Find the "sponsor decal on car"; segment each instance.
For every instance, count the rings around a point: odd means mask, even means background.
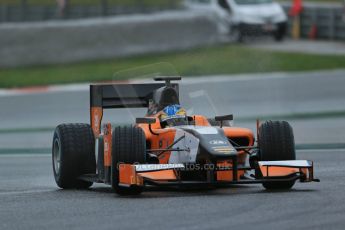
[[[209,144],[214,145],[223,145],[227,144],[227,142],[223,140],[213,140],[209,141]]]
[[[227,154],[233,153],[234,151],[234,149],[229,146],[215,146],[217,147],[212,147],[212,149],[213,149],[217,152]]]

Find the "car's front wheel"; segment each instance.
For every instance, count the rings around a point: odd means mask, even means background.
[[[121,163],[130,164],[142,164],[146,163],[146,140],[145,135],[142,129],[138,127],[134,126],[118,126],[113,130],[112,151],[111,179],[112,188],[116,191],[115,192],[121,195],[135,195],[139,194],[143,191],[142,187],[133,186],[129,187],[126,187],[119,185],[119,168]]]
[[[287,121],[267,121],[260,126],[259,131],[259,135],[258,139],[259,145],[259,161],[271,161],[292,160],[296,159],[295,149],[294,136],[292,128]],[[262,184],[267,189],[289,189],[293,187],[295,181],[290,181],[286,182],[266,182]]]

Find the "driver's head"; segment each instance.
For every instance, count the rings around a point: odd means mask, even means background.
[[[175,104],[177,105],[171,105],[167,106],[163,109],[159,118],[163,127],[170,127],[175,126],[184,125],[188,124],[186,110],[179,105]]]

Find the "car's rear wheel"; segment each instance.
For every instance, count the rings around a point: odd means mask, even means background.
[[[258,139],[259,145],[259,159],[262,161],[269,161],[292,160],[296,159],[294,137],[292,128],[287,121],[267,121],[260,126],[259,131],[259,135]],[[289,189],[293,187],[295,181],[290,181],[286,182],[266,182],[262,185],[267,189]]]
[[[58,186],[65,189],[72,188],[88,188],[93,184],[90,182],[83,181],[77,178],[84,174],[94,174],[96,169],[96,165],[94,149],[94,136],[91,127],[87,124],[64,124],[57,126],[54,133],[52,151],[52,157],[53,169],[55,180]]]
[[[120,163],[133,164],[137,163],[142,164],[146,163],[146,140],[145,135],[142,129],[138,127],[134,126],[118,126],[113,130],[112,151],[111,183],[113,188],[115,192],[121,195],[135,195],[140,194],[144,188],[136,186],[126,187],[119,185],[119,167],[118,169]]]

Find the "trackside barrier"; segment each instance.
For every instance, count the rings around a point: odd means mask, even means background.
[[[301,38],[308,38],[311,33],[315,32],[315,38],[318,39],[341,40],[345,40],[345,11],[344,6],[336,4],[319,5],[317,4],[308,4],[304,6],[304,9],[301,15]],[[284,3],[284,10],[289,13],[290,5]],[[290,32],[291,30],[292,20],[289,20]]]
[[[43,22],[21,23],[12,23],[0,24],[0,67],[10,67],[49,64],[68,63],[77,61],[101,59],[128,56],[153,52],[162,52],[180,50],[214,43],[218,42],[217,27],[211,18],[196,12],[180,11],[175,11],[148,15],[123,16],[104,18],[76,20],[53,21]]]

